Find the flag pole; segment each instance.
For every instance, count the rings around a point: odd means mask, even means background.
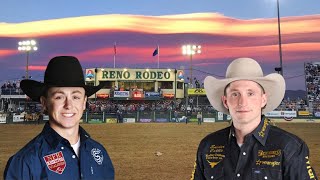
[[[114,69],[116,65],[116,63],[115,65],[116,61],[116,42],[114,42]]]
[[[158,59],[158,70],[159,68],[159,60],[160,52],[159,45],[157,46],[158,50],[158,57],[157,55]]]

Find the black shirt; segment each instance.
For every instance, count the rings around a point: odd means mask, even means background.
[[[296,180],[313,179],[317,179],[315,172],[310,164],[309,157],[309,150],[306,144],[298,137],[277,127],[270,125],[270,121],[263,117],[258,127],[251,133],[245,136],[244,143],[240,148],[237,143],[233,126],[231,126],[210,134],[203,139],[199,145],[194,169],[191,179],[197,179],[201,180],[206,179],[228,179],[226,180],[237,179],[248,180],[253,179],[257,180],[261,179],[266,180],[274,179],[278,180],[285,179]]]

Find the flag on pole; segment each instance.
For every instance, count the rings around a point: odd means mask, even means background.
[[[117,54],[116,49],[116,42],[114,42],[114,69],[116,66],[116,52]]]
[[[153,55],[154,56],[158,55],[159,51],[159,46],[156,46],[158,47],[154,50]]]
[[[157,46],[153,53],[153,56],[156,56],[157,55],[158,62],[158,66],[157,66],[159,69],[159,58],[160,54],[159,49],[159,45],[157,45]]]

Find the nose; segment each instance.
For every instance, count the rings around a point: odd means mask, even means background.
[[[239,98],[238,105],[241,107],[245,107],[247,104],[247,97],[242,95],[241,94]]]
[[[66,109],[70,109],[71,108],[73,104],[71,98],[67,97],[65,100],[65,102],[64,106]]]

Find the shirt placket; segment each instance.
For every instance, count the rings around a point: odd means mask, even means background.
[[[251,135],[247,137],[246,136],[245,143],[241,146],[239,155],[238,156],[238,161],[236,167],[235,174],[233,178],[234,179],[240,180],[241,179],[248,179],[248,175],[250,178],[250,174],[247,174],[249,173],[244,171],[246,171],[245,167],[248,167],[249,163],[249,158],[250,150],[252,147],[252,137]]]

